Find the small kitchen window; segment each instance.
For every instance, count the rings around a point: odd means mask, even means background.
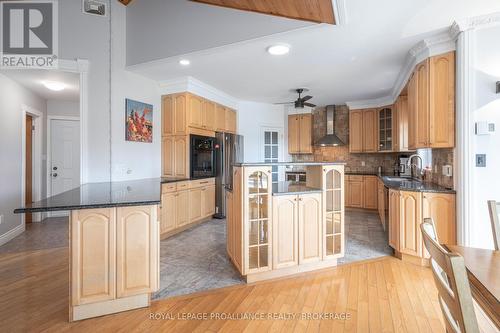
[[[264,163],[275,163],[279,162],[279,139],[280,135],[279,131],[271,130],[264,130]],[[278,166],[272,166],[272,183],[277,183],[279,180],[279,173]]]

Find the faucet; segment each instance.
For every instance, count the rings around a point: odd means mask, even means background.
[[[417,157],[420,161],[420,176],[422,176],[424,175],[423,166],[423,161],[420,155],[416,154],[413,154],[408,158],[407,165],[409,167],[413,178],[413,168],[411,167],[416,167],[414,168],[418,169],[418,164],[413,164],[412,161],[414,157]]]

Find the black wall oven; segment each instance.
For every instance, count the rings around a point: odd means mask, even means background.
[[[215,160],[216,162],[215,147],[215,138],[195,135],[190,135],[190,174],[191,178],[215,177],[216,175]]]

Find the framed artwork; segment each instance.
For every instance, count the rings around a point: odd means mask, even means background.
[[[125,101],[126,123],[126,141],[152,143],[153,135],[153,106],[142,102],[126,99]]]

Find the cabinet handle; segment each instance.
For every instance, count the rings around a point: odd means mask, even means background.
[[[202,181],[204,182],[200,182],[200,184],[207,184],[209,182],[207,181]]]

